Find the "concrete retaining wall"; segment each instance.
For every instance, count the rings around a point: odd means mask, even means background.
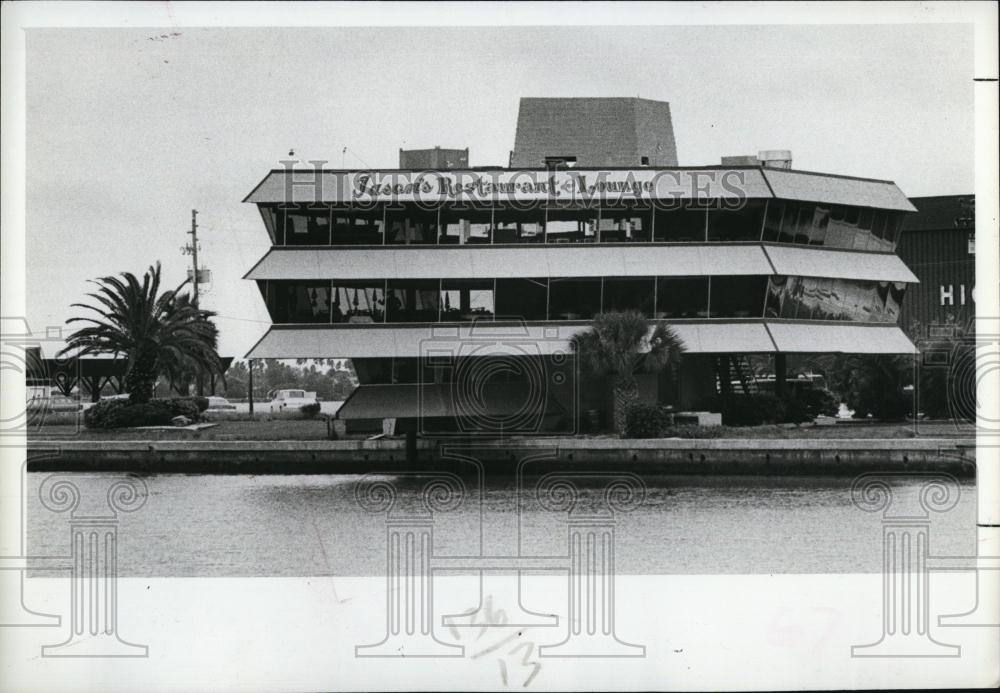
[[[440,469],[448,466],[448,457],[466,454],[501,472],[518,460],[536,455],[573,464],[582,469],[629,469],[649,472],[750,474],[773,473],[850,474],[866,471],[946,471],[956,474],[974,474],[976,445],[973,440],[942,439],[834,440],[668,439],[636,440],[558,438],[536,438],[495,441],[418,441],[418,465]],[[388,463],[406,464],[404,440],[348,441],[77,441],[31,441],[28,445],[28,471],[123,471],[143,473],[244,473],[265,474],[364,473]]]

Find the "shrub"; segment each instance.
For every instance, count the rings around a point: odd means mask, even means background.
[[[173,417],[177,415],[172,406],[163,400],[152,400],[146,403],[134,404],[129,404],[116,413],[114,427],[163,426],[170,425]]]
[[[319,402],[312,402],[314,403],[307,404],[300,407],[300,411],[306,419],[310,419],[315,418],[319,413],[321,408]]]
[[[657,438],[661,436],[669,421],[667,414],[659,405],[641,402],[631,402],[626,409],[624,438]]]
[[[755,426],[767,423],[773,423],[784,420],[785,412],[785,403],[774,395],[769,393],[759,393],[754,395],[739,395],[735,394],[715,396],[704,402],[700,408],[721,413],[723,426]]]
[[[813,421],[817,415],[813,414],[807,397],[793,397],[784,400],[784,410],[780,421],[783,423],[794,423],[796,424]]]
[[[207,410],[209,406],[209,401],[207,397],[199,396],[188,396],[184,397],[177,397],[166,401],[175,402],[188,402],[193,403],[196,407],[197,412],[203,412]]]
[[[187,397],[189,398],[177,398],[166,400],[162,400],[169,408],[173,416],[184,416],[192,420],[192,422],[199,420],[201,411],[199,404],[196,400],[204,398]]]
[[[84,411],[84,423],[87,428],[113,428],[117,426],[117,417],[120,410],[128,406],[128,400],[114,399],[112,400],[103,400],[96,403]]]
[[[114,428],[148,426],[166,426],[171,424],[173,417],[183,415],[196,422],[199,417],[198,405],[190,398],[177,398],[168,400],[152,400],[146,403],[134,404],[126,400],[104,400],[87,409],[84,413],[84,425],[89,428]]]

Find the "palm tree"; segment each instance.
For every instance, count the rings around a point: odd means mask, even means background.
[[[74,356],[104,353],[125,356],[127,362],[124,385],[132,403],[147,402],[152,396],[156,380],[160,374],[179,379],[185,371],[195,370],[223,375],[223,368],[217,352],[218,331],[211,319],[216,313],[197,308],[188,292],[180,293],[190,278],[173,289],[159,293],[161,268],[159,262],[147,270],[141,283],[132,273],[122,272],[120,278],[108,276],[90,282],[100,287],[95,293],[87,294],[101,306],[76,303],[72,306],[92,310],[101,317],[73,317],[66,322],[92,322],[70,336],[60,356],[76,351]]]
[[[579,359],[582,370],[587,373],[610,376],[612,380],[612,408],[614,430],[620,434],[624,429],[627,405],[638,397],[637,373],[654,372],[676,364],[683,349],[682,342],[668,325],[658,321],[650,332],[650,322],[639,312],[601,313],[594,317],[591,329],[573,336],[570,344]]]

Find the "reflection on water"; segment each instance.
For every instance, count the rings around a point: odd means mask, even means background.
[[[385,568],[385,514],[364,511],[354,495],[360,475],[249,476],[167,475],[145,477],[150,496],[141,511],[119,517],[119,574],[123,576],[272,576],[383,575]],[[851,477],[644,476],[645,499],[635,511],[615,514],[616,558],[618,573],[797,573],[878,572],[881,568],[881,514],[863,512],[851,503]],[[528,491],[515,492],[515,482],[490,477],[482,484],[475,474],[461,477],[466,489],[461,506],[434,516],[434,555],[566,555],[568,512],[543,508],[534,490],[534,478],[523,482]],[[931,554],[975,554],[975,490],[972,481],[963,481],[957,507],[932,517]],[[65,555],[68,551],[68,516],[50,512],[39,503],[38,489],[46,474],[28,474],[28,546],[30,555]],[[397,509],[421,509],[424,482],[386,477],[397,486]],[[105,495],[111,475],[73,474],[83,495]],[[913,498],[922,480],[906,476],[893,483],[893,494]],[[583,493],[599,500],[603,487],[580,483]]]

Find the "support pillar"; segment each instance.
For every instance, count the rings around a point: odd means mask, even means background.
[[[774,358],[775,372],[775,394],[778,398],[784,396],[786,389],[787,363],[787,355],[783,353],[776,353]]]
[[[253,419],[254,415],[254,393],[253,374],[254,364],[253,359],[248,359],[248,397],[250,418]]]

